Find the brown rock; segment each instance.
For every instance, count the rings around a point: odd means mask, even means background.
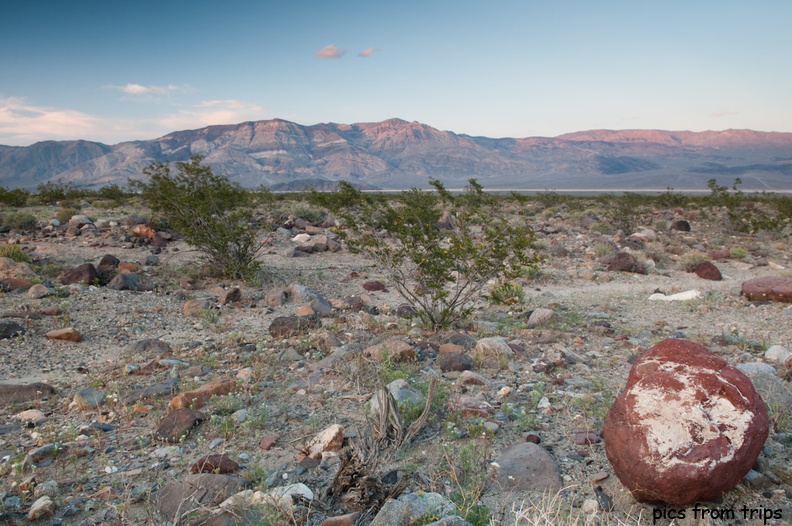
[[[241,301],[242,297],[241,290],[237,287],[233,287],[223,292],[219,297],[218,300],[220,304],[225,305]]]
[[[727,249],[722,249],[720,250],[714,250],[709,252],[708,255],[711,259],[715,260],[730,259],[730,251]]]
[[[473,369],[473,360],[469,355],[458,352],[449,352],[440,355],[435,362],[443,372],[454,371],[465,371]]]
[[[187,408],[198,409],[204,406],[208,400],[213,396],[224,396],[239,390],[237,382],[229,380],[217,379],[201,386],[194,390],[181,393],[171,400],[168,407],[171,410]]]
[[[9,320],[0,320],[0,339],[6,339],[14,337],[18,335],[24,334],[26,330],[23,326],[16,322]]]
[[[399,340],[393,339],[389,339],[377,344],[373,345],[367,348],[363,351],[364,355],[370,356],[377,361],[381,362],[390,359],[396,362],[403,362],[414,361],[416,357],[415,349],[409,343]]]
[[[487,402],[480,400],[468,395],[458,394],[452,397],[448,404],[448,411],[457,412],[465,418],[482,417],[490,417],[496,413],[495,408]]]
[[[316,436],[308,445],[305,451],[307,456],[314,459],[320,459],[323,452],[330,451],[337,451],[341,449],[344,437],[344,429],[341,425],[335,424],[325,429]]]
[[[154,229],[147,225],[143,224],[138,224],[132,228],[131,232],[134,236],[146,238],[150,239],[154,237],[155,233]]]
[[[747,281],[742,284],[742,294],[752,301],[774,301],[779,302],[792,303],[792,278],[776,276],[768,276],[766,277],[758,278]]]
[[[641,274],[647,274],[645,267],[631,254],[627,252],[617,252],[619,253],[609,255],[602,258],[601,262],[606,265],[607,270],[612,271],[616,271],[629,272]]]
[[[240,478],[219,474],[193,474],[186,477],[182,480],[175,481],[168,484],[155,494],[154,499],[158,511],[169,521],[176,524],[207,524],[202,521],[194,522],[193,520],[183,521],[182,517],[194,518],[192,512],[202,509],[210,509],[220,504],[243,489],[244,481]]]
[[[383,283],[377,280],[371,280],[373,281],[368,281],[362,284],[363,288],[368,291],[383,291],[387,292],[387,289]]]
[[[712,500],[735,487],[752,467],[768,436],[769,424],[764,403],[747,377],[703,346],[684,340],[666,339],[641,355],[632,366],[625,387],[608,412],[603,431],[607,455],[618,477],[640,502],[664,502],[677,506]]]
[[[268,435],[264,437],[259,441],[259,448],[266,451],[270,450],[275,446],[277,442],[279,437],[276,435]]]
[[[90,263],[85,263],[66,271],[60,278],[61,283],[65,285],[80,283],[90,284],[94,282],[94,280],[98,279],[99,275],[94,265]]]
[[[598,443],[601,439],[599,435],[593,431],[577,431],[575,434],[575,443],[578,445],[592,445]]]
[[[118,263],[117,267],[119,271],[124,272],[137,272],[138,268],[138,264],[133,262],[128,262],[124,261]]]
[[[82,342],[82,335],[76,330],[72,328],[64,328],[48,331],[46,334],[47,337],[54,340],[58,340],[74,342]]]
[[[240,467],[238,464],[223,454],[211,454],[200,459],[191,467],[190,472],[193,474],[202,473],[231,474],[237,472]]]
[[[361,512],[355,512],[348,514],[326,518],[322,521],[321,526],[354,526]]]
[[[172,411],[165,415],[154,434],[154,439],[174,443],[181,442],[192,430],[206,418],[203,414],[194,410],[185,408]]]
[[[719,281],[723,279],[721,273],[717,267],[712,263],[708,261],[705,261],[698,264],[694,270],[694,272],[699,278],[715,281]]]
[[[55,394],[56,392],[54,387],[45,383],[38,382],[34,383],[21,385],[15,384],[0,384],[0,404],[4,405],[10,403],[17,403],[40,399],[44,397],[48,397]]]
[[[670,229],[685,232],[691,232],[691,227],[688,221],[682,220],[677,220],[670,225]]]
[[[204,311],[212,308],[212,303],[210,299],[204,298],[198,298],[187,301],[180,312],[188,316],[198,316]]]

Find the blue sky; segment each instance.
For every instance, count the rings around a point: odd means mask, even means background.
[[[89,139],[111,144],[127,140],[152,139],[172,131],[279,117],[302,124],[372,122],[394,117],[419,121],[443,130],[494,137],[551,136],[588,129],[649,128],[696,131],[735,128],[792,132],[792,30],[792,3],[788,0],[665,0],[661,1],[577,0],[409,1],[389,2],[141,0],[127,1],[1,0],[0,5],[0,145],[27,145],[42,140]]]

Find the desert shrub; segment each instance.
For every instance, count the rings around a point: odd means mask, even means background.
[[[545,190],[544,192],[540,192],[536,194],[535,198],[538,203],[543,207],[555,207],[560,205],[568,201],[569,197],[565,195],[560,194],[553,190]]]
[[[597,241],[592,244],[589,248],[592,253],[597,257],[602,257],[612,253],[616,252],[617,248],[614,244],[602,241]]]
[[[351,184],[345,181],[340,181],[336,190],[332,192],[319,192],[314,189],[309,191],[305,198],[311,205],[325,208],[333,212],[338,212],[345,209],[362,204],[365,199],[362,193]]]
[[[292,215],[298,218],[304,219],[312,223],[321,223],[325,218],[325,217],[321,210],[304,206],[298,206],[293,210]]]
[[[634,233],[638,226],[640,215],[646,207],[647,198],[639,194],[630,192],[625,192],[621,195],[615,196],[610,195],[605,199],[600,200],[605,206],[605,215],[611,224],[616,230],[620,230],[626,235]]]
[[[501,280],[495,284],[486,298],[493,304],[508,305],[516,304],[524,302],[525,298],[525,293],[524,288],[520,284],[510,281]]]
[[[11,207],[20,207],[25,206],[30,195],[28,191],[21,189],[17,189],[9,190],[3,187],[0,187],[0,202]]]
[[[462,196],[451,196],[437,180],[432,183],[437,192],[427,192],[416,189],[404,192],[384,205],[364,204],[357,214],[344,213],[342,233],[352,250],[366,253],[395,286],[397,291],[412,305],[418,309],[423,320],[433,328],[446,327],[467,316],[472,310],[471,303],[484,289],[488,280],[499,277],[513,278],[525,267],[536,266],[540,258],[532,252],[533,232],[526,224],[513,223],[489,215],[477,204],[489,202],[481,188],[473,179]],[[445,223],[439,224],[444,212],[448,212]]]
[[[23,262],[27,263],[30,262],[30,257],[19,245],[15,244],[0,244],[0,257],[9,258],[17,262]]]
[[[66,199],[72,199],[80,197],[80,193],[74,187],[72,182],[64,183],[59,180],[58,182],[47,181],[38,185],[36,190],[36,194],[40,201],[45,204],[51,204]]]
[[[729,249],[729,254],[731,258],[735,259],[742,260],[749,256],[749,251],[742,247],[733,247]]]
[[[687,272],[693,272],[699,264],[706,261],[711,261],[708,255],[698,250],[694,250],[682,254],[679,260],[679,266]]]
[[[672,187],[667,187],[667,191],[660,194],[654,197],[654,201],[660,208],[673,208],[682,207],[686,205],[688,201],[687,197],[677,192],[674,192]]]
[[[55,217],[62,225],[70,221],[71,217],[79,214],[79,210],[72,208],[61,208],[56,212]]]
[[[183,235],[185,240],[203,252],[210,268],[217,275],[246,279],[254,276],[260,265],[255,259],[261,247],[257,233],[251,225],[252,211],[249,207],[252,202],[252,195],[223,176],[214,174],[210,167],[201,164],[203,157],[195,156],[188,162],[175,162],[177,173],[172,175],[169,165],[162,163],[150,164],[143,172],[150,177],[148,182],[130,180],[130,187],[140,192],[148,207],[172,228]]]
[[[24,230],[30,230],[35,228],[37,224],[37,219],[33,214],[26,212],[19,211],[17,212],[12,212],[6,215],[4,221],[5,225],[15,229]]]

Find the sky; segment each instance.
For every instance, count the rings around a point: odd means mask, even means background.
[[[792,2],[788,0],[452,0],[388,1],[214,0],[0,0],[0,145],[24,146],[43,140],[89,140],[112,144],[124,141],[153,139],[174,131],[278,117],[301,124],[375,122],[390,118],[421,122],[440,129],[477,136],[500,137],[552,136],[590,129],[722,130],[732,128],[792,132]]]

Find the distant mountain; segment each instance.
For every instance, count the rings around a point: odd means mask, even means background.
[[[295,190],[306,187],[331,188],[341,179],[369,188],[394,189],[425,187],[431,177],[442,181],[448,188],[460,188],[473,176],[487,189],[666,189],[704,189],[709,178],[717,178],[720,184],[731,184],[735,176],[743,179],[743,189],[792,190],[792,133],[761,132],[742,130],[696,132],[648,130],[596,130],[573,133],[551,138],[542,137],[493,139],[441,131],[421,123],[392,119],[375,123],[302,125],[279,119],[174,132],[157,139],[108,145],[86,141],[45,141],[26,147],[0,146],[0,186],[33,188],[45,181],[71,182],[80,187],[93,187],[113,183],[124,185],[129,178],[142,178],[142,169],[152,162],[180,161],[199,153],[215,171],[248,188],[263,185],[275,189]]]

